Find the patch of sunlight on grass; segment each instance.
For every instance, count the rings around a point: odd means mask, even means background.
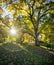
[[[2,44],[3,43],[0,43],[0,47]]]
[[[17,45],[23,50],[29,53],[30,53],[23,45],[19,44]]]
[[[4,49],[12,52],[16,51],[20,51],[21,49],[21,47],[17,45],[12,43],[10,44],[11,43],[7,43],[5,44],[0,45],[4,48]]]
[[[23,50],[31,54],[26,48],[26,46],[24,46],[19,43],[18,44],[14,43],[1,43],[0,46],[1,46],[6,50],[7,50],[11,52],[19,51],[23,51]]]
[[[51,50],[50,49],[50,48],[43,46],[39,46],[41,47],[45,49]]]
[[[43,46],[39,46],[46,49],[48,48],[44,46]]]

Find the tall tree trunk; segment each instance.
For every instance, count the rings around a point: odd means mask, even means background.
[[[38,32],[39,20],[39,15],[40,11],[38,14],[37,21],[33,19],[32,15],[30,15],[30,18],[32,23],[34,27],[35,37],[35,45],[38,46],[39,46],[38,39]]]
[[[38,35],[39,34],[36,34],[35,43],[36,46],[39,46]]]
[[[35,45],[38,46],[39,46],[38,37],[38,30],[37,29],[33,30],[35,31]]]

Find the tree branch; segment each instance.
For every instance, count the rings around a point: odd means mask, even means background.
[[[43,13],[40,17],[39,19],[40,19],[47,14],[49,10],[54,10],[54,8],[49,8],[51,9],[48,9],[45,11]]]

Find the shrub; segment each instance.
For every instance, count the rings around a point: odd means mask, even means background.
[[[51,48],[51,44],[47,44],[46,46],[47,48]]]

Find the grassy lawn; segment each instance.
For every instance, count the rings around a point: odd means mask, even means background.
[[[18,44],[14,44],[12,43],[10,44],[9,42],[8,44],[4,44],[0,45],[0,65],[54,65],[54,56],[53,55],[48,53],[48,51],[40,47],[34,46],[34,45],[20,44],[22,45]]]

